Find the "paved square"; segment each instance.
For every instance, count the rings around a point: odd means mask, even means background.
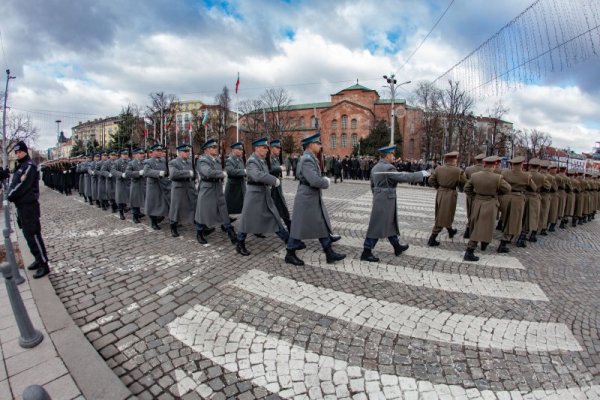
[[[251,257],[240,257],[225,235],[217,229],[204,247],[196,242],[191,225],[180,230],[182,237],[172,238],[165,224],[162,231],[152,231],[146,223],[137,225],[82,202],[80,197],[67,197],[42,188],[43,230],[53,262],[51,280],[64,305],[89,340],[132,393],[143,399],[201,398],[222,399],[285,398],[310,399],[541,399],[600,398],[600,319],[597,311],[600,305],[598,220],[578,227],[559,231],[522,250],[511,247],[510,254],[497,255],[494,242],[476,263],[463,263],[464,198],[460,195],[455,226],[461,231],[453,240],[442,234],[439,249],[425,246],[433,222],[434,190],[403,185],[397,190],[401,235],[412,248],[397,258],[388,242],[381,240],[375,250],[380,259],[379,264],[359,261],[372,203],[368,185],[342,183],[323,192],[334,228],[344,238],[333,247],[349,256],[341,262],[328,265],[317,241],[308,241],[308,248],[298,253],[307,266],[299,268],[283,263],[283,243],[273,235],[265,239],[250,237],[247,242]],[[296,183],[286,179],[283,184],[291,211]]]

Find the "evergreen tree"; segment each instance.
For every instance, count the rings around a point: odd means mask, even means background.
[[[85,153],[86,151],[85,145],[81,139],[75,139],[73,146],[70,153],[70,157],[75,157]]]
[[[111,134],[109,145],[112,149],[118,150],[135,145],[132,140],[134,131],[137,127],[139,119],[135,116],[133,106],[129,105],[125,108],[123,108],[117,123],[117,129],[115,133]]]
[[[354,146],[353,153],[354,155],[358,155],[360,149],[360,155],[378,156],[379,154],[377,150],[382,147],[388,146],[390,141],[390,128],[388,124],[385,120],[379,120],[366,138],[361,138],[358,145]],[[397,146],[395,153],[396,157],[401,156],[402,152],[402,134],[399,129],[397,121],[396,122],[394,139]]]

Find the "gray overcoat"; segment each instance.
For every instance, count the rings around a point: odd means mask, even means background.
[[[96,173],[96,166],[99,162],[99,160],[90,161],[88,173],[90,177],[90,193],[93,201],[99,200],[98,193],[98,180],[99,176]]]
[[[239,230],[241,232],[257,234],[258,233],[270,233],[279,231],[283,226],[280,216],[271,196],[271,191],[276,184],[277,178],[270,174],[265,160],[260,158],[253,153],[248,160],[246,165],[248,181],[240,223]]]
[[[226,159],[225,171],[227,174],[227,181],[225,191],[225,196],[229,214],[238,214],[242,212],[244,201],[244,197],[246,190],[246,172],[243,160],[239,157],[231,155]]]
[[[108,200],[106,188],[106,177],[108,174],[108,172],[104,170],[104,166],[108,160],[101,160],[96,162],[95,169],[95,176],[97,176],[97,190],[98,200]]]
[[[103,168],[106,183],[107,199],[110,200],[115,200],[116,176],[112,174],[113,166],[117,160],[110,160],[110,159],[105,162]]]
[[[178,222],[182,224],[189,224],[193,223],[196,209],[196,203],[197,195],[195,187],[195,182],[191,159],[185,160],[178,157],[169,162],[169,177],[171,181],[171,194],[170,201],[169,218],[171,222]]]
[[[282,185],[281,184],[277,187],[271,187],[271,196],[273,199],[274,203],[281,218],[285,221],[290,219],[289,211],[284,197]],[[282,169],[278,157],[272,156],[271,159],[271,167],[270,174],[276,177],[281,179],[282,175]]]
[[[170,188],[171,184],[166,173],[166,169],[165,160],[162,158],[151,158],[144,161],[144,175],[146,178],[146,186],[145,209],[147,214],[151,216],[158,217],[162,216],[166,217],[169,215],[170,197]],[[164,177],[159,176],[161,171],[165,173]]]
[[[203,224],[209,227],[228,223],[230,222],[225,198],[223,191],[223,179],[225,175],[220,164],[220,160],[212,158],[211,156],[204,154],[198,158],[196,165],[196,170],[200,179],[198,195],[195,216],[195,221],[200,224]]]
[[[86,171],[84,167],[83,166],[87,163],[85,162],[81,163],[76,166],[76,171],[78,174],[78,192],[85,195],[85,175],[86,177],[85,171]]]
[[[126,169],[126,176],[130,181],[129,203],[131,207],[142,208],[145,206],[146,180],[139,174],[144,168],[143,160],[135,160],[130,161]]]
[[[84,185],[83,190],[84,192],[84,196],[90,198],[92,197],[92,193],[91,176],[89,173],[91,166],[92,161],[86,161],[81,165],[81,169],[83,173],[84,179]]]
[[[129,204],[130,181],[127,177],[123,178],[123,173],[125,175],[128,164],[128,160],[123,159],[119,158],[112,163],[111,173],[114,177],[112,179],[116,180],[115,189],[115,196],[114,198],[117,204]]]
[[[294,201],[290,236],[296,239],[307,239],[326,238],[332,231],[328,214],[324,204],[321,191],[329,187],[328,180],[322,177],[317,158],[309,151],[306,150],[298,162],[296,169],[297,176],[300,181]]]
[[[385,160],[382,159],[372,168],[370,180],[373,197],[372,208],[366,238],[385,238],[399,234],[397,211],[397,202],[396,187],[398,183],[407,182],[421,182],[423,176],[421,172],[409,173],[399,173],[394,166]],[[381,172],[391,172],[391,174],[381,174]]]

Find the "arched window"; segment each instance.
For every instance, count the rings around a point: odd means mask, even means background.
[[[356,119],[352,119],[351,122],[351,129],[357,129],[357,121]]]
[[[305,117],[300,117],[299,120],[299,126],[300,128],[304,128],[305,127],[304,118]]]
[[[353,147],[358,145],[358,137],[356,133],[353,133],[351,137],[352,143],[352,145]]]
[[[337,121],[338,120],[334,119],[331,124],[331,128],[333,132],[334,131],[337,129]]]
[[[316,126],[316,120],[315,116],[312,116],[310,122],[310,126],[311,128],[315,128]]]
[[[347,128],[347,123],[348,117],[345,115],[343,115],[342,118],[342,130],[348,129]]]
[[[336,148],[337,144],[337,139],[336,135],[332,135],[331,138],[331,148],[334,149]]]
[[[414,138],[411,138],[409,142],[409,156],[411,159],[414,158],[414,146],[415,142]]]
[[[344,132],[341,136],[341,147],[344,148],[347,146],[347,134],[345,133]]]

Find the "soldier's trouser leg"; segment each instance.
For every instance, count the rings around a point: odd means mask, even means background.
[[[477,247],[478,243],[477,241],[469,240],[468,244],[467,245],[467,249],[470,249],[475,250]]]
[[[434,226],[432,230],[432,235],[437,235],[442,232],[443,228],[444,227]]]
[[[318,239],[323,249],[327,249],[331,247],[332,243],[330,236],[326,236],[328,237],[320,238]]]
[[[378,238],[370,238],[366,237],[363,246],[366,249],[373,250],[378,242]]]
[[[277,232],[276,230],[276,235],[286,244],[289,238],[289,233],[285,228],[281,227],[280,228]]]
[[[396,235],[392,235],[387,238],[390,244],[395,247],[396,246],[400,244],[400,241],[398,236]]]
[[[504,233],[501,240],[510,243],[512,240],[514,236],[515,235],[512,235]]]

